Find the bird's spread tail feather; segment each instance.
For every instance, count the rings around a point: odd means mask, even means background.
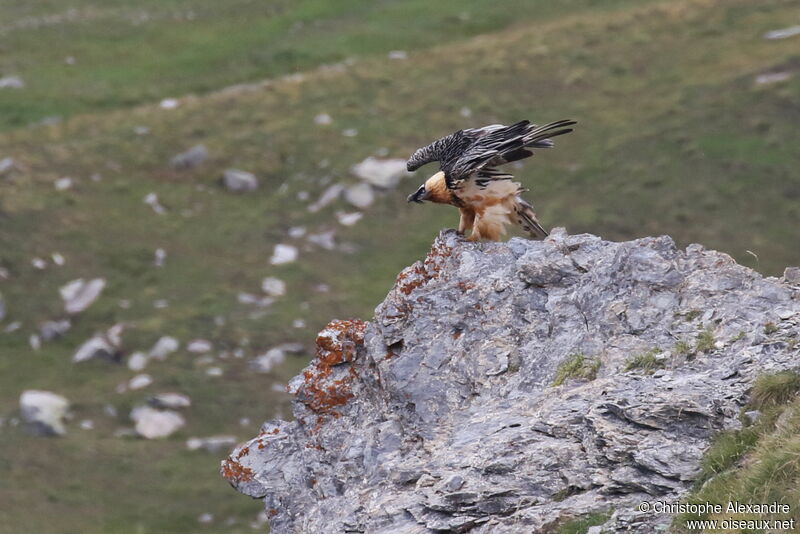
[[[519,196],[516,196],[514,208],[518,224],[534,238],[543,239],[549,235],[547,231],[543,228],[539,222],[531,204],[526,201]]]

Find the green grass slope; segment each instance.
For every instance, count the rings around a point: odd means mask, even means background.
[[[86,32],[84,44],[98,57],[90,63],[76,59],[74,79],[45,66],[71,51],[43,49],[58,25],[0,34],[2,39],[18,39],[9,57],[2,56],[4,75],[11,65],[30,85],[16,94],[0,90],[5,132],[0,135],[0,158],[12,156],[20,170],[0,178],[0,265],[10,273],[0,284],[12,320],[23,323],[17,332],[0,334],[0,417],[13,417],[22,389],[50,389],[71,399],[75,416],[65,439],[35,439],[8,423],[0,428],[0,532],[74,532],[91,533],[246,532],[260,506],[232,492],[217,474],[218,455],[184,450],[187,436],[232,433],[243,438],[253,434],[260,420],[288,410],[288,398],[270,386],[284,383],[305,361],[298,357],[268,376],[251,373],[245,361],[278,343],[301,340],[311,347],[316,332],[332,317],[369,317],[400,269],[422,256],[439,229],[456,223],[453,209],[405,204],[405,197],[434,169],[424,169],[378,199],[355,227],[339,227],[333,212],[347,207],[340,201],[313,214],[306,207],[332,182],[354,183],[349,167],[376,152],[400,158],[433,138],[462,127],[529,118],[539,121],[576,118],[578,130],[513,172],[529,186],[543,224],[620,239],[667,233],[683,245],[694,241],[729,252],[741,262],[773,275],[800,261],[798,120],[800,116],[800,59],[796,39],[768,41],[761,34],[793,23],[797,8],[791,1],[541,2],[541,11],[508,8],[484,17],[480,2],[386,3],[363,12],[363,2],[270,4],[278,14],[266,16],[260,3],[234,2],[229,10],[199,1],[175,3],[175,10],[195,9],[198,17],[184,25],[153,20],[149,55],[137,31],[124,32],[112,23],[126,9],[122,3],[105,3]],[[142,391],[117,394],[115,388],[134,374],[125,367],[102,362],[71,364],[72,352],[87,336],[124,321],[126,350],[146,350],[160,335],[211,339],[218,350],[243,349],[247,358],[215,359],[225,375],[210,378],[201,359],[183,350],[146,368],[156,382]],[[193,397],[186,429],[160,443],[114,437],[132,406],[159,391],[181,391]],[[79,316],[67,336],[32,352],[27,341],[39,322],[63,315],[57,288],[73,278],[103,276],[110,283],[97,303]],[[237,302],[238,292],[257,293],[265,275],[285,279],[289,293],[264,312]],[[229,166],[252,171],[262,180],[260,190],[242,196],[223,191],[217,179]],[[349,252],[323,250],[286,235],[296,225],[313,232],[333,228]],[[199,142],[209,147],[210,159],[194,170],[173,171],[169,158]],[[252,90],[216,91],[223,85],[308,67],[302,78],[280,79]],[[0,3],[14,21],[54,9],[55,3]],[[268,261],[275,244],[284,242],[301,247],[298,263],[272,267]],[[135,104],[187,92],[208,94],[183,98],[176,110]],[[174,58],[171,39],[199,42],[192,58]],[[786,82],[758,85],[755,77],[774,70],[797,73]],[[32,268],[32,257],[48,258],[55,251],[67,258],[64,267]],[[53,113],[72,117],[58,124],[11,128]],[[155,192],[168,212],[157,216],[142,200]],[[280,18],[263,49],[249,40]],[[314,67],[353,55],[358,60],[336,70]],[[76,182],[72,190],[56,191],[52,182],[67,175]],[[386,60],[386,50],[408,48],[408,60]],[[156,247],[169,253],[164,268],[151,266]],[[170,13],[172,2],[146,3],[154,13]],[[330,113],[334,123],[321,127],[312,120],[318,113]],[[114,54],[114,46],[132,48],[129,62]],[[304,60],[278,60],[281,50],[292,50]],[[198,525],[197,517],[206,511],[215,515],[211,525]],[[77,420],[95,420],[95,430],[79,430]],[[118,409],[117,418],[103,414],[107,403]],[[249,60],[260,48],[268,59]],[[158,299],[168,300],[168,308],[153,308]]]

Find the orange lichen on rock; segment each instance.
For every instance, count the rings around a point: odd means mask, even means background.
[[[452,249],[448,246],[439,240],[436,240],[423,262],[417,262],[412,266],[403,270],[398,276],[396,281],[396,285],[399,291],[405,295],[409,295],[414,290],[439,277],[444,264],[444,260],[452,254]]]
[[[231,483],[238,483],[250,481],[254,478],[254,473],[250,468],[243,466],[237,461],[229,457],[223,462],[221,470],[223,476]]]
[[[355,360],[358,347],[363,346],[367,323],[360,320],[334,320],[321,331],[316,340],[316,357],[311,366],[303,372],[304,383],[298,392],[304,404],[315,413],[337,417],[341,414],[335,409],[345,404],[352,397],[351,384],[358,374],[352,366],[348,373],[335,380],[331,378],[335,366]]]

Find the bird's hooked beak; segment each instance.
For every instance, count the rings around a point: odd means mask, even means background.
[[[411,202],[421,203],[429,198],[426,190],[423,184],[417,191],[407,197],[407,201],[410,203]]]

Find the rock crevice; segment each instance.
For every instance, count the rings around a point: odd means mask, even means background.
[[[223,464],[223,474],[240,492],[264,500],[273,533],[420,533],[441,532],[508,533],[539,531],[566,519],[601,509],[613,514],[604,531],[628,528],[649,532],[669,516],[639,514],[634,506],[643,500],[670,500],[685,494],[697,476],[701,457],[715,432],[739,426],[739,412],[757,375],[796,367],[800,350],[795,341],[800,331],[800,291],[785,279],[765,279],[723,254],[694,245],[680,251],[668,236],[613,244],[591,235],[570,235],[559,229],[543,242],[513,239],[506,243],[467,243],[450,230],[439,235],[426,259],[403,270],[372,321],[333,321],[317,337],[317,358],[288,385],[294,396],[294,422],[269,421],[258,436],[237,448]],[[564,362],[592,362],[591,373],[570,373]],[[558,373],[566,376],[561,385],[552,386]],[[637,367],[639,361],[654,361],[652,368]],[[766,322],[778,326],[765,334]]]

